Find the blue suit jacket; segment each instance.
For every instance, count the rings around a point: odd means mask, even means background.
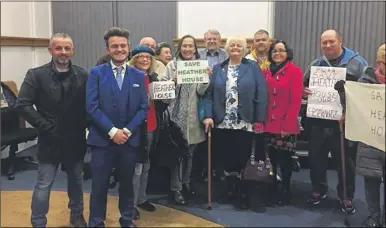
[[[110,62],[94,67],[90,70],[90,74],[88,78],[86,90],[86,108],[91,120],[91,125],[87,141],[89,145],[101,147],[105,147],[113,143],[108,133],[114,126],[120,129],[126,128],[132,132],[132,134],[126,144],[129,144],[134,147],[138,147],[140,143],[141,132],[140,131],[140,126],[146,118],[148,107],[147,94],[144,73],[134,68],[127,66],[123,83],[122,90],[119,90]]]
[[[260,122],[261,123],[265,122],[267,102],[267,93],[266,82],[258,64],[255,62],[243,58],[239,70],[239,74],[237,82],[238,90],[238,111],[241,119],[247,122],[252,123]],[[203,106],[205,111],[205,118],[212,118],[216,125],[221,123],[225,117],[226,101],[226,89],[229,60],[229,59],[220,64],[214,65],[212,75],[210,78],[210,84],[204,97],[204,102]]]

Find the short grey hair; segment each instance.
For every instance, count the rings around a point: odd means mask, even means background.
[[[110,37],[115,36],[123,37],[127,38],[128,42],[128,45],[130,45],[129,36],[130,36],[130,32],[127,30],[123,28],[117,27],[112,27],[107,30],[106,30],[104,34],[104,38],[106,45],[107,48],[108,46],[108,41]]]
[[[228,50],[228,49],[231,43],[235,41],[240,41],[242,45],[243,51],[243,56],[245,56],[246,55],[248,51],[246,38],[238,36],[233,36],[235,37],[228,37],[226,41],[226,43],[224,48],[227,52]]]
[[[49,46],[51,46],[55,40],[55,39],[60,38],[66,39],[70,40],[73,45],[73,41],[71,37],[66,33],[56,33],[52,35],[50,39]]]
[[[204,40],[209,32],[211,34],[218,35],[221,39],[221,35],[219,31],[215,29],[210,29],[206,31],[204,35]]]
[[[269,37],[270,36],[268,32],[269,31],[263,30],[265,29],[261,29],[259,30],[256,32],[255,32],[254,36],[256,36],[258,34],[265,34]]]

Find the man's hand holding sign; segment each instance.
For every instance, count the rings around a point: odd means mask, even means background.
[[[345,80],[346,76],[346,68],[330,67],[316,67],[312,66],[311,70],[309,88],[303,91],[303,95],[308,96],[307,117],[313,118],[333,120],[340,120],[342,116],[342,108],[338,92],[334,90],[335,83],[341,80]]]

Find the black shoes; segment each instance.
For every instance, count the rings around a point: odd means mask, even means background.
[[[289,205],[292,199],[292,192],[290,188],[285,188],[281,189],[278,196],[278,200],[277,204],[281,206]]]
[[[137,208],[134,208],[133,215],[133,220],[137,220],[140,219],[140,213]]]
[[[144,210],[149,212],[153,212],[156,211],[156,207],[148,201],[146,201],[142,203],[137,205],[137,207],[138,207]]]
[[[221,173],[215,170],[212,170],[212,176],[211,174],[212,181],[219,181],[223,179],[225,179],[225,177],[222,177]],[[208,173],[207,171],[203,171],[201,174],[201,181],[206,182],[208,181]]]
[[[196,195],[196,191],[193,185],[194,184],[188,183],[187,184],[183,184],[183,191],[182,189],[183,193],[184,193],[190,196],[194,196]]]
[[[321,201],[327,198],[327,195],[326,194],[322,194],[315,192],[314,192],[306,199],[307,203],[315,205],[319,204]]]
[[[237,208],[240,210],[248,210],[250,206],[250,199],[247,194],[241,193],[238,198],[237,203]]]
[[[344,200],[342,201],[342,200],[340,201],[342,209],[343,212],[347,212],[349,214],[353,214],[357,211],[356,210],[351,200]]]
[[[187,204],[187,202],[182,192],[180,191],[174,191],[170,192],[169,196],[169,200],[170,200],[174,203],[181,206],[186,206]]]
[[[219,204],[227,204],[235,200],[236,198],[236,193],[234,188],[233,190],[229,191],[223,195],[222,195],[218,201]]]
[[[70,219],[70,225],[73,227],[87,227],[87,224],[85,220],[83,215],[79,215],[77,216],[71,216]]]

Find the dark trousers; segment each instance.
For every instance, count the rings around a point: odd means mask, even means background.
[[[267,151],[273,168],[274,174],[276,179],[278,172],[278,166],[280,169],[282,184],[283,189],[290,192],[290,187],[292,172],[292,158],[293,152],[288,150],[278,149],[271,145],[270,144],[270,137],[272,137],[272,134],[256,134],[255,137],[255,149],[256,159],[264,161],[266,156],[265,151]],[[278,183],[276,180],[272,185],[265,189],[268,191],[270,191],[268,195],[276,199],[278,193]]]
[[[223,167],[227,173],[232,173],[236,172],[240,174],[241,171],[245,166],[250,156],[254,134],[255,133],[239,130],[218,129],[213,133],[216,133],[216,139],[214,142],[213,147],[216,151],[218,156],[216,159],[218,159],[216,165],[217,163],[219,167]],[[228,187],[228,191],[231,189],[237,188],[240,195],[248,195],[249,190],[248,187],[248,183],[245,181],[239,180],[236,176],[227,176]]]
[[[292,160],[291,155],[292,157],[292,152],[283,150],[279,150],[272,147],[270,147],[269,150],[269,155],[273,169],[275,175],[277,176],[277,170],[280,166],[280,170],[282,182],[282,187],[287,190],[290,190],[290,185],[292,173]],[[277,182],[273,183],[276,189],[276,184]]]
[[[218,175],[223,176],[224,174],[224,169],[222,165],[222,163],[219,157],[222,153],[218,151],[222,149],[217,147],[217,145],[221,145],[221,143],[223,139],[221,137],[221,133],[222,129],[214,128],[212,130],[212,141],[211,160],[211,164],[212,172],[216,171]],[[194,162],[193,168],[193,172],[196,174],[201,175],[203,171],[207,171],[208,163],[208,141],[206,140],[198,145],[195,154],[195,158],[193,159],[197,162]],[[219,130],[221,132],[218,134]]]
[[[120,217],[119,221],[122,227],[128,227],[131,223],[133,211],[133,186],[132,181],[135,167],[137,150],[136,149],[127,145],[110,145],[103,148],[94,147],[91,149],[92,157],[90,162],[92,171],[92,189],[90,199],[90,208],[89,227],[104,227],[104,222],[106,218],[107,196],[109,185],[110,174],[114,166],[119,170],[118,176],[120,181],[119,184],[119,208],[121,217]]]
[[[254,134],[255,133],[239,130],[217,129],[216,134],[216,139],[214,142],[214,148],[217,152],[217,164],[223,167],[226,172],[240,172],[245,166],[250,156]]]
[[[381,178],[371,177],[364,177],[365,183],[365,191],[366,201],[368,206],[369,216],[375,219],[381,219],[381,218],[382,213],[384,217],[385,211],[385,206],[383,203],[383,211],[381,214],[381,193],[380,189],[381,185]]]
[[[313,188],[313,192],[324,194],[328,191],[328,187],[326,174],[328,166],[328,154],[330,150],[334,165],[334,167],[338,173],[339,182],[337,187],[338,197],[343,201],[343,187],[342,168],[340,142],[340,131],[338,126],[329,128],[321,126],[313,126],[310,130],[309,151],[309,155],[310,175]],[[357,149],[356,143],[345,140],[346,185],[346,191],[347,199],[351,200],[354,198],[355,188],[356,153]]]

